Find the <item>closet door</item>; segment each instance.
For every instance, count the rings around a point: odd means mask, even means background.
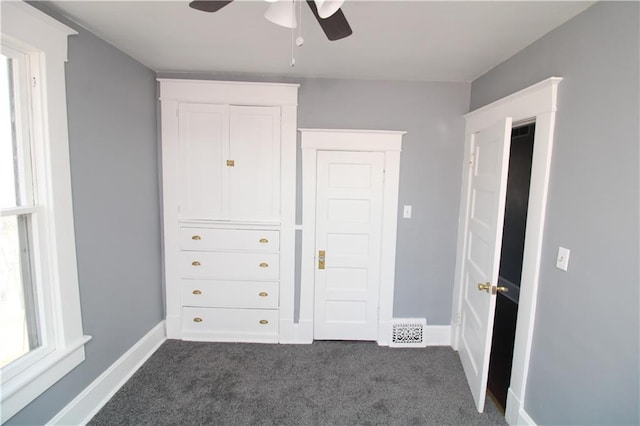
[[[384,181],[385,154],[380,152],[319,151],[317,155],[316,232],[316,252],[318,256],[315,281],[314,340],[376,340],[378,336],[378,320]]]
[[[280,107],[247,107],[231,106],[230,111],[230,157],[233,161],[233,167],[229,167],[229,214],[231,220],[244,221],[279,222],[280,218],[280,112]]]
[[[179,181],[178,185],[179,201],[179,218],[184,219],[215,219],[224,220],[229,218],[228,207],[228,182],[227,161],[229,157],[229,106],[202,104],[179,104]]]

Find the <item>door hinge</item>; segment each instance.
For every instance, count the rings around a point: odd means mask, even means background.
[[[33,88],[36,88],[37,86],[37,79],[34,75],[32,78]]]
[[[227,167],[234,167],[235,165],[235,161],[233,160],[227,160],[226,163]]]
[[[472,153],[470,155],[469,164],[470,169],[473,165],[475,160],[475,155],[476,154]]]
[[[457,326],[461,326],[462,322],[462,315],[460,314],[458,314],[456,318],[456,324]]]

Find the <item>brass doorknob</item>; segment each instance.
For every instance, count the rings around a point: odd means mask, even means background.
[[[508,292],[508,288],[504,286],[498,286],[496,287],[495,288],[496,292],[500,292],[500,293],[504,292]]]
[[[491,284],[487,282],[488,283],[478,283],[478,290],[481,291],[485,291],[489,293],[491,292]]]

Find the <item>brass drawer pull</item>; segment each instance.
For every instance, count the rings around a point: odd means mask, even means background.
[[[259,323],[263,325],[269,324],[268,323],[268,321],[263,319],[264,320],[260,320]]]
[[[263,243],[264,244],[269,242],[268,239],[264,238],[261,238],[259,241],[259,243]]]
[[[198,235],[193,235],[192,238],[192,240],[201,240],[201,237]]]
[[[269,266],[268,263],[264,262],[263,262],[258,265],[262,268],[267,268]]]
[[[193,261],[192,264],[192,266],[201,266],[201,263],[198,261]]]
[[[192,293],[192,294],[197,295],[199,295],[203,293],[199,290],[194,290]]]
[[[264,292],[260,292],[259,295],[261,297],[267,297],[268,295],[268,293],[263,291]]]
[[[195,317],[193,320],[194,322],[199,323],[203,321],[202,318],[198,317]]]

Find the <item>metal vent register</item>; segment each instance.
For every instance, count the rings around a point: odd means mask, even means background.
[[[426,319],[399,319],[393,321],[391,333],[392,332],[390,347],[426,347],[426,343],[424,337],[424,330],[426,326]]]

